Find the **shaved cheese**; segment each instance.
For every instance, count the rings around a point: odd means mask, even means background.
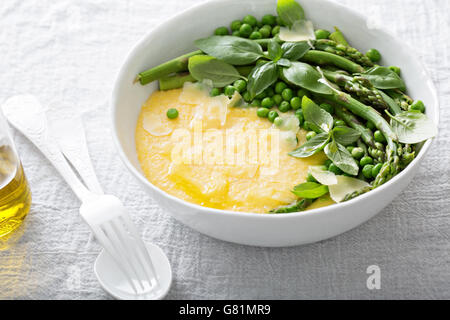
[[[362,180],[351,177],[341,175],[336,176],[337,180],[337,184],[331,185],[329,186],[329,190],[331,198],[336,202],[340,202],[344,200],[346,196],[352,193],[363,190],[365,188],[370,187],[370,184]]]
[[[295,42],[309,40],[315,40],[315,36],[313,24],[310,20],[301,20],[294,23],[291,28],[284,27],[280,28],[279,38],[284,41]]]
[[[205,88],[207,87],[202,85],[198,83],[185,82],[183,86],[183,89],[179,97],[179,101],[182,103],[188,104],[195,105],[201,104],[205,102],[205,99],[209,98],[209,91]]]
[[[309,171],[314,178],[320,183],[327,186],[334,185],[338,183],[338,181],[335,174],[334,173],[327,170],[322,166],[309,166]]]
[[[146,131],[152,135],[157,136],[164,136],[168,135],[172,132],[173,128],[172,127],[168,121],[167,116],[165,120],[164,117],[159,114],[152,113],[148,113],[144,115],[143,122],[143,127]]]

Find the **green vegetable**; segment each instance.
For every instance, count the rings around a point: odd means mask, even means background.
[[[371,130],[366,126],[362,125],[358,119],[351,113],[347,111],[343,108],[340,106],[336,106],[335,109],[336,114],[342,119],[344,119],[344,125],[346,124],[357,131],[358,131],[363,141],[368,145],[374,147],[375,143],[373,135]],[[337,122],[334,126],[338,126]]]
[[[248,15],[243,18],[243,23],[245,24],[249,24],[251,26],[256,26],[257,22],[257,20],[254,16],[250,15]]]
[[[263,50],[259,44],[254,41],[232,36],[212,36],[207,38],[199,39],[194,42],[198,48],[207,54],[228,63],[235,65],[245,65],[253,63],[257,60],[264,56]]]
[[[413,102],[410,107],[411,110],[415,110],[419,111],[423,113],[425,111],[425,107],[424,103],[420,100],[417,100]]]
[[[249,39],[255,40],[257,39],[261,39],[263,38],[261,33],[258,31],[254,31],[250,34]]]
[[[312,200],[308,199],[300,199],[288,205],[279,207],[270,211],[270,213],[277,214],[290,213],[295,212],[299,212],[303,211],[312,204]]]
[[[229,64],[210,56],[197,55],[199,56],[194,56],[189,59],[188,67],[191,75],[198,81],[202,81],[207,79],[212,81],[215,87],[223,87],[237,80],[242,77],[236,69],[236,68]]]
[[[282,92],[281,94],[282,98],[286,101],[290,101],[293,97],[293,93],[292,89],[288,88],[285,88]]]
[[[336,27],[334,27],[335,31],[329,37],[330,39],[334,41],[338,44],[344,45],[345,46],[349,46],[348,42],[346,40],[342,32]]]
[[[379,163],[375,165],[372,169],[372,177],[376,177],[379,173],[383,165],[382,163]]]
[[[382,89],[394,89],[398,88],[404,90],[405,88],[405,84],[401,78],[399,77],[397,73],[386,67],[379,66],[375,66],[362,74],[363,77],[370,81],[370,82],[375,88]]]
[[[159,79],[159,89],[163,91],[168,90],[179,88],[183,86],[185,82],[194,82],[197,80],[188,73],[181,73],[183,74],[178,74],[167,76],[163,76],[163,77]]]
[[[340,126],[338,127],[345,127],[346,125],[345,121],[338,119],[334,119],[334,126],[336,127]]]
[[[286,80],[294,85],[296,85],[313,92],[328,95],[332,94],[333,91],[326,85],[320,82],[321,77],[320,73],[308,64],[301,62],[293,62],[289,68],[283,68],[282,74]]]
[[[292,109],[296,110],[300,108],[301,108],[301,99],[298,97],[294,97],[290,100],[290,104],[292,108]]]
[[[261,21],[264,25],[268,25],[272,26],[276,25],[276,17],[274,15],[270,14],[267,14],[263,16]]]
[[[242,24],[240,20],[235,20],[231,23],[230,27],[232,31],[239,31],[240,28]]]
[[[264,109],[265,108],[269,109],[273,107],[274,103],[273,99],[271,97],[267,97],[262,100],[261,105]]]
[[[306,140],[308,141],[315,137],[317,135],[316,132],[312,131],[308,131],[310,132],[307,132],[306,136]]]
[[[303,8],[294,0],[277,0],[277,11],[278,15],[281,20],[286,26],[291,27],[297,21],[304,20],[305,16]]]
[[[276,94],[272,97],[275,105],[279,106],[283,100],[282,96],[280,94]]]
[[[353,149],[351,152],[352,157],[358,160],[362,158],[364,155],[364,150],[362,148],[358,147],[354,148]]]
[[[326,145],[324,151],[328,158],[333,161],[334,164],[342,170],[342,171],[351,175],[357,175],[359,170],[358,164],[357,164],[352,156],[345,147],[333,140],[328,144]]]
[[[330,53],[322,51],[314,50],[310,50],[305,53],[301,59],[303,61],[320,65],[333,65],[344,70],[348,71],[352,73],[362,73],[366,70],[362,66],[352,61],[340,56]]]
[[[290,59],[288,60],[294,61],[298,60],[303,57],[305,53],[309,51],[311,48],[310,44],[306,41],[303,41],[299,42],[286,42],[281,45],[281,46],[283,53],[283,58]]]
[[[268,63],[255,67],[249,76],[248,86],[248,90],[253,98],[254,97],[259,94],[263,92],[263,91],[274,83],[275,83],[278,77],[278,70],[277,65],[273,62],[268,62]]]
[[[329,35],[330,37],[330,32],[326,30],[322,29],[319,29],[315,31],[315,35],[316,39],[328,39]]]
[[[268,113],[268,117],[269,121],[273,123],[275,119],[279,116],[277,112],[275,111],[271,111]]]
[[[267,118],[268,117],[269,109],[262,107],[263,108],[258,108],[257,113],[258,117],[265,118]]]
[[[307,182],[313,182],[317,183],[318,182],[310,172],[309,171],[306,179]]]
[[[264,27],[259,29],[259,33],[261,34],[262,38],[269,38],[271,34],[271,29],[267,28],[268,27]]]
[[[399,67],[395,66],[390,66],[389,69],[393,71],[398,75],[400,76],[401,70]]]
[[[373,160],[372,158],[368,156],[365,156],[360,159],[360,166],[363,167],[366,165],[371,164],[373,164]]]
[[[280,26],[275,26],[274,28],[273,26],[271,33],[273,37],[277,36],[279,34],[280,30]]]
[[[334,139],[339,143],[345,146],[351,145],[355,142],[360,138],[361,134],[358,130],[353,129],[346,126],[335,126],[332,132]]]
[[[236,89],[237,91],[241,93],[245,90],[247,86],[247,82],[245,80],[240,79],[236,80],[233,84],[233,85]]]
[[[372,171],[374,167],[372,164],[368,164],[363,167],[362,172],[365,178],[370,179],[374,176],[372,176]]]
[[[342,170],[333,163],[331,163],[328,168],[329,171],[332,172],[337,175],[341,175],[343,172]]]
[[[352,47],[339,44],[332,40],[324,39],[317,39],[314,43],[315,50],[325,51],[333,54],[341,56],[363,66],[367,67],[371,67],[375,64],[366,56],[356,49]]]
[[[283,119],[280,117],[278,117],[274,119],[274,123],[277,127],[281,127],[283,123]]]
[[[218,88],[212,88],[210,94],[210,96],[215,97],[213,96],[217,96],[221,94],[221,90]]]
[[[288,154],[294,157],[301,158],[305,158],[310,156],[322,150],[329,141],[330,137],[329,133],[324,132],[324,133],[317,134],[317,135],[308,141],[298,148]]]
[[[169,108],[171,109],[168,109],[166,114],[169,119],[175,119],[177,118],[179,114],[178,110],[174,108]]]
[[[281,81],[280,81],[276,83],[275,88],[275,92],[279,94],[281,94],[284,89],[288,87],[287,86],[286,83],[285,83]]]
[[[239,33],[241,37],[243,37],[248,38],[251,34],[253,31],[253,30],[252,26],[246,23],[242,24],[239,30]]]
[[[284,112],[282,113],[288,112],[291,108],[291,106],[289,102],[287,101],[282,101],[280,105],[279,104],[279,108],[280,112]]]
[[[314,182],[305,182],[294,187],[292,191],[295,195],[301,198],[310,199],[315,199],[320,197],[328,193],[328,187]]]
[[[283,55],[283,51],[281,45],[276,41],[272,39],[268,44],[268,56],[271,60],[276,62],[276,61],[280,60]]]
[[[259,106],[257,107],[261,106],[261,100],[257,99],[254,99],[251,104],[253,106]]]
[[[235,87],[231,85],[227,85],[224,89],[224,94],[229,97],[233,96],[233,94],[237,91]]]
[[[305,96],[304,96],[302,100],[302,105],[303,115],[306,121],[325,132],[330,132],[333,126],[333,117],[327,112],[315,104],[312,100]]]
[[[381,60],[381,55],[379,51],[375,49],[371,49],[367,51],[366,56],[373,62],[377,62]]]
[[[145,85],[161,78],[177,72],[186,71],[188,67],[188,62],[190,58],[197,55],[201,55],[203,53],[200,51],[196,51],[186,54],[164,63],[153,68],[147,70],[138,74],[136,81],[139,81],[141,85]]]
[[[224,27],[221,27],[217,28],[214,32],[214,34],[219,36],[228,35],[229,33],[228,28],[223,26]]]
[[[437,134],[437,128],[433,122],[423,113],[418,113],[405,111],[401,113],[394,116],[388,113],[391,118],[391,123],[392,129],[398,137],[398,141],[404,143],[413,144],[421,142],[433,137]]]
[[[376,130],[374,133],[374,137],[375,141],[381,143],[385,143],[386,141],[386,140],[382,133],[380,132],[382,131]]]
[[[334,112],[334,107],[331,105],[327,103],[324,103],[320,104],[320,107],[324,110],[331,114],[335,113]]]

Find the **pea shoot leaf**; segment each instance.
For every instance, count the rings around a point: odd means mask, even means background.
[[[343,171],[351,175],[357,175],[359,171],[359,167],[355,160],[346,148],[342,145],[333,140],[325,146],[324,152],[333,163]]]
[[[264,91],[267,88],[274,83],[275,83],[278,78],[278,68],[275,62],[272,61],[267,63],[257,66],[253,69],[248,78],[248,90],[252,98]]]
[[[240,78],[243,78],[236,69],[236,68],[229,64],[223,61],[217,59],[213,57],[204,55],[192,56],[194,57],[189,58],[188,67],[190,73],[196,80],[200,81],[207,80],[211,80],[214,87],[223,87],[231,83]]]
[[[355,142],[359,139],[361,135],[359,131],[356,130],[346,126],[338,126],[333,129],[333,136],[336,141],[337,142],[345,146],[347,146]]]
[[[290,152],[289,155],[290,155],[297,158],[305,158],[310,156],[322,150],[324,150],[323,149],[330,139],[330,134],[325,132],[324,133],[320,133],[315,136],[298,148]]]
[[[404,111],[394,116],[390,115],[391,119],[391,126],[393,130],[396,134],[399,142],[404,143],[413,144],[421,142],[433,137],[437,134],[437,127],[425,114],[421,113]]]
[[[201,50],[207,54],[221,60],[234,65],[244,65],[252,63],[264,56],[263,50],[259,44],[254,41],[248,39],[232,36],[212,36],[210,37],[196,40],[195,45]]]
[[[321,108],[305,95],[302,99],[302,105],[303,115],[306,121],[313,125],[315,128],[319,128],[321,131],[328,132],[332,129],[333,125],[333,118],[331,114]]]
[[[300,62],[291,62],[291,66],[288,68],[283,68],[283,75],[286,80],[291,84],[299,86],[315,93],[330,95],[334,92],[331,88],[319,81],[322,77],[320,73],[314,68],[310,65],[306,63]]]
[[[329,191],[327,186],[314,182],[305,182],[294,187],[292,191],[295,195],[301,198],[312,199],[318,198],[328,193]]]

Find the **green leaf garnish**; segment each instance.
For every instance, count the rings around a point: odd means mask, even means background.
[[[289,155],[290,155],[297,158],[305,158],[310,156],[322,150],[328,142],[330,138],[330,134],[325,132],[324,133],[320,133],[315,136],[298,148],[290,152]]]
[[[309,199],[313,199],[318,198],[324,195],[329,192],[327,186],[314,182],[305,182],[294,187],[292,191],[295,195],[301,198]]]
[[[333,126],[333,118],[330,113],[321,108],[305,95],[302,99],[302,107],[303,113],[305,120],[312,124],[314,126],[325,132],[329,132]]]
[[[305,16],[304,11],[300,4],[293,0],[277,0],[277,12],[279,16],[282,21],[286,26],[290,27],[297,21],[304,20]]]
[[[388,113],[391,118],[391,127],[398,137],[398,141],[402,143],[413,144],[421,142],[433,137],[437,135],[437,128],[433,122],[423,113],[413,112],[404,111],[394,116]]]
[[[264,91],[267,88],[274,83],[275,83],[278,78],[278,69],[277,64],[271,61],[271,62],[266,63],[256,67],[253,69],[249,76],[248,86],[248,90],[252,98]]]
[[[282,57],[283,53],[283,51],[280,44],[275,40],[273,39],[271,39],[268,44],[268,56],[272,61],[277,62]]]
[[[333,129],[333,136],[336,141],[337,142],[345,146],[347,146],[355,142],[360,138],[361,134],[360,132],[356,130],[346,126],[338,126]]]
[[[283,68],[283,75],[286,80],[292,84],[299,86],[315,93],[330,95],[334,92],[332,89],[319,81],[322,77],[320,73],[314,68],[307,63],[299,62],[292,62],[290,68]]]
[[[191,75],[198,81],[211,80],[215,87],[223,87],[235,81],[240,78],[243,78],[236,69],[236,68],[229,64],[223,61],[217,59],[213,57],[204,55],[197,55],[199,56],[194,56],[189,59],[188,66]]]
[[[355,160],[346,148],[342,145],[333,140],[325,146],[324,152],[333,163],[343,171],[351,175],[357,175],[359,171],[359,167]]]
[[[379,66],[375,66],[370,69],[361,75],[369,80],[372,85],[376,88],[381,89],[395,89],[397,88],[403,90],[405,89],[405,84],[403,80],[399,77],[397,73],[386,67]]]
[[[254,41],[248,39],[232,36],[212,36],[210,37],[196,40],[195,45],[201,50],[207,54],[221,60],[234,65],[244,65],[252,63],[264,56],[263,50],[259,44]]]
[[[299,60],[303,55],[311,49],[311,48],[310,44],[306,41],[302,41],[300,42],[287,42],[283,43],[281,47],[283,51],[283,58],[293,61]]]

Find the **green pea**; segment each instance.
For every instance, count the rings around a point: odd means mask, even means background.
[[[282,92],[281,94],[284,100],[286,101],[290,101],[293,97],[293,93],[292,89],[288,88],[285,88]]]
[[[298,118],[299,122],[299,123],[300,128],[303,124],[304,120],[303,110],[301,109],[297,109],[295,112],[295,116]]]
[[[276,117],[274,120],[274,124],[278,127],[282,126],[283,122],[283,119],[280,117]]]
[[[246,38],[250,36],[253,31],[253,30],[252,26],[246,23],[242,24],[239,30],[240,36],[242,37],[246,37]]]
[[[393,71],[398,75],[400,75],[401,71],[401,69],[399,67],[395,66],[390,66],[389,69]]]
[[[362,148],[358,147],[357,147],[353,149],[351,153],[352,157],[356,159],[361,159],[364,155],[364,150]]]
[[[303,98],[303,96],[307,96],[308,95],[308,91],[304,89],[300,89],[297,91],[297,95],[299,98]]]
[[[425,111],[425,107],[424,103],[420,100],[417,100],[413,102],[410,107],[411,110],[417,110],[423,113]]]
[[[264,27],[259,29],[259,33],[261,34],[262,38],[269,38],[271,34],[271,29],[269,29]]]
[[[262,39],[263,38],[261,33],[259,31],[255,31],[251,33],[249,37],[249,39],[255,40],[260,39]]]
[[[373,164],[373,160],[372,158],[368,156],[365,156],[361,158],[360,162],[360,166],[363,167],[366,165],[371,164]]]
[[[261,103],[261,106],[264,108],[271,109],[274,104],[274,102],[272,98],[271,97],[267,97],[263,99]]]
[[[260,59],[256,61],[256,66],[260,66],[269,62],[266,60]]]
[[[334,125],[335,127],[340,126],[346,126],[346,123],[342,120],[338,119],[334,119]]]
[[[291,106],[289,102],[287,101],[282,101],[278,108],[279,108],[280,111],[284,113],[290,110],[291,108]]]
[[[247,86],[247,82],[246,81],[242,79],[237,79],[233,84],[233,85],[239,93],[241,93],[246,90]]]
[[[270,25],[273,26],[275,25],[277,21],[275,16],[271,14],[267,14],[262,17],[262,23],[266,25]]]
[[[253,99],[252,103],[250,104],[253,106],[261,106],[261,100],[257,99]]]
[[[224,94],[229,97],[233,96],[233,95],[236,90],[237,89],[233,86],[229,85],[227,85],[224,90]]]
[[[278,113],[275,111],[273,110],[268,113],[268,118],[270,122],[274,122],[274,120],[278,117],[279,117]]]
[[[372,169],[372,172],[371,173],[373,178],[375,178],[379,173],[383,165],[382,163],[380,163],[376,164]]]
[[[327,159],[324,163],[324,165],[327,169],[328,170],[330,166],[332,163],[333,162],[329,159]]]
[[[228,35],[229,33],[229,31],[227,27],[222,26],[222,27],[217,28],[214,32],[215,35],[223,36],[224,35]]]
[[[269,87],[270,88],[265,89],[265,91],[264,91],[266,95],[266,96],[271,97],[273,97],[275,93],[273,88]]]
[[[309,140],[313,138],[317,135],[316,132],[312,131],[308,131],[306,135],[306,140]]]
[[[171,109],[168,109],[166,114],[169,119],[175,119],[177,118],[179,114],[178,110],[174,108],[169,108]]]
[[[249,102],[252,100],[251,97],[251,96],[250,92],[247,91],[246,90],[242,96],[244,100],[244,101]]]
[[[368,129],[372,130],[376,129],[375,125],[370,121],[367,121],[366,126]]]
[[[242,24],[243,23],[239,20],[235,20],[231,23],[230,27],[232,31],[239,31],[240,28]]]
[[[263,23],[260,21],[258,21],[256,25],[257,28],[259,28],[263,27]]]
[[[381,60],[381,55],[379,51],[375,49],[371,49],[366,52],[366,56],[373,62],[377,62]]]
[[[313,177],[311,173],[308,173],[306,180],[308,182],[317,182],[317,180]]]
[[[270,34],[272,30],[272,26],[267,24],[263,25],[260,29],[264,29],[269,31]]]
[[[258,108],[257,111],[257,116],[263,118],[267,118],[268,116],[269,110],[267,108],[261,107],[263,108]]]
[[[303,124],[302,128],[307,131],[310,131],[311,129],[309,125],[309,122],[305,120]]]
[[[221,94],[221,90],[218,88],[213,88],[210,93],[210,96],[215,97],[213,96],[217,96]]]
[[[322,29],[319,29],[315,31],[316,40],[317,39],[328,39],[330,35],[330,32],[326,30]]]
[[[363,167],[362,172],[365,178],[370,179],[372,178],[372,169],[375,167],[371,164],[368,164]]]
[[[257,20],[254,16],[250,15],[248,15],[243,18],[244,25],[245,24],[249,24],[251,26],[256,26],[257,24]]]
[[[376,142],[382,143],[386,142],[386,140],[384,136],[381,132],[382,131],[376,130],[374,133],[374,138]]]
[[[355,147],[353,146],[347,146],[346,148],[349,153],[353,153],[352,152]]]
[[[292,109],[296,110],[300,108],[301,108],[301,99],[298,97],[294,97],[290,100],[290,104],[292,108]]]
[[[264,99],[267,95],[265,91],[264,91],[262,92],[255,96],[257,97],[254,98],[261,99],[261,100]]]
[[[337,175],[339,175],[343,173],[342,170],[333,163],[332,162],[328,168],[329,171],[335,173]]]
[[[327,103],[323,103],[319,105],[321,106],[320,107],[329,113],[332,114],[334,113],[334,107],[331,105]]]
[[[275,86],[275,92],[279,94],[281,94],[283,90],[287,88],[287,84],[283,82],[279,81],[281,82],[277,82]]]
[[[276,94],[271,98],[273,98],[275,105],[279,106],[283,100],[282,96],[280,94]]]
[[[273,27],[271,33],[273,37],[274,37],[280,33],[280,26],[276,25],[278,26]]]
[[[232,32],[232,36],[239,37],[240,37],[240,33],[239,30],[234,31]]]

